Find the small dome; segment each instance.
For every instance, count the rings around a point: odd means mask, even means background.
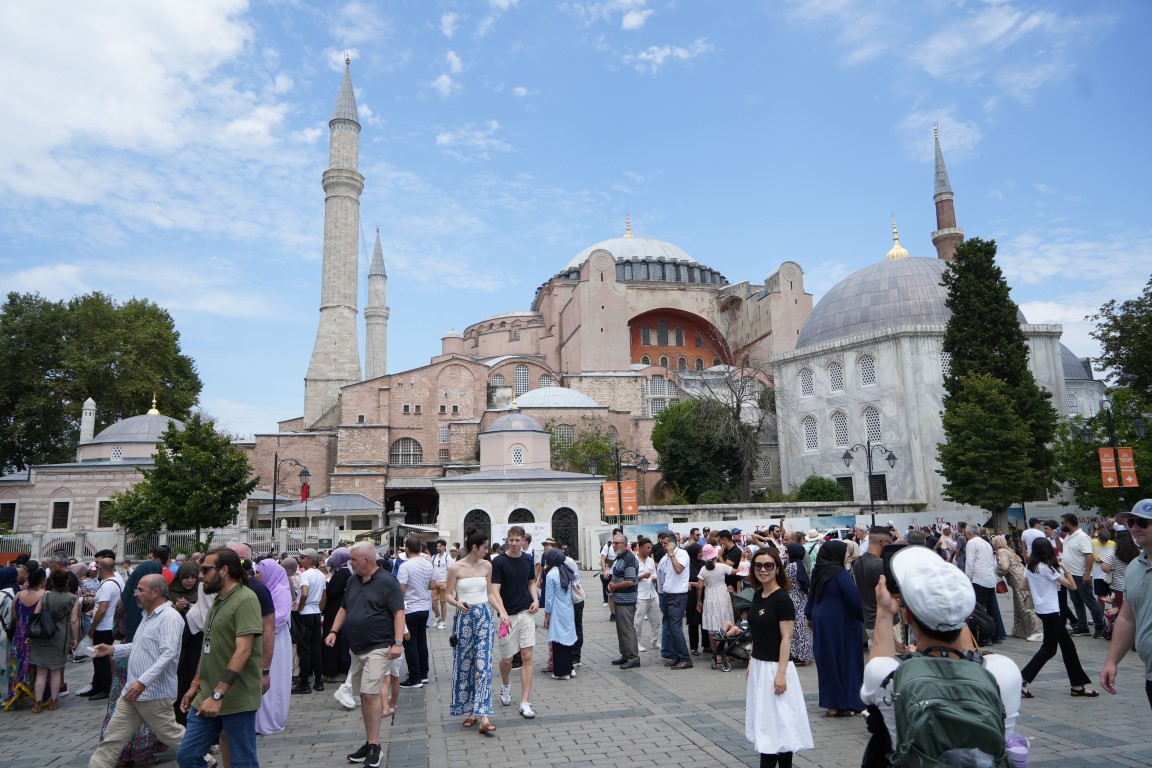
[[[595,250],[602,249],[612,254],[617,261],[656,261],[660,260],[695,265],[701,264],[680,247],[668,242],[651,238],[633,237],[619,237],[602,241],[583,250],[569,262],[565,270],[578,269]]]
[[[1063,344],[1060,345],[1062,359],[1063,375],[1065,380],[1086,380],[1090,381],[1094,380],[1091,367],[1090,358],[1079,358],[1073,351]]]
[[[457,339],[462,339],[463,335],[459,332],[454,329],[451,329],[444,334],[443,333],[442,339],[446,339],[450,338]]]
[[[517,397],[517,405],[522,408],[597,408],[601,407],[598,403],[584,393],[564,387],[545,387],[531,390]]]
[[[179,430],[184,428],[183,422],[156,412],[123,419],[114,423],[96,435],[90,443],[116,443],[120,444],[133,443],[144,443],[155,444],[163,433],[168,427],[169,423],[174,423]]]
[[[493,422],[484,433],[507,432],[545,432],[538,422],[517,410],[500,417]]]

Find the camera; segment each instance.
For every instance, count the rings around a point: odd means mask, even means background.
[[[900,595],[900,590],[899,585],[891,567],[892,557],[899,551],[907,546],[907,544],[887,544],[882,548],[881,555],[883,563],[883,571],[888,592],[893,595]]]

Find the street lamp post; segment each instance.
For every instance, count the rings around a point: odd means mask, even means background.
[[[873,463],[874,451],[878,451],[882,454],[887,453],[885,459],[890,468],[894,468],[898,458],[894,453],[880,444],[873,444],[869,438],[865,444],[855,444],[845,451],[842,458],[846,468],[850,468],[853,458],[853,453],[862,449],[866,454],[867,464],[869,499],[872,527],[876,525],[874,504],[873,479],[874,472]]]
[[[1110,448],[1117,473],[1118,501],[1118,509],[1126,511],[1127,507],[1123,492],[1124,485],[1123,478],[1120,468],[1119,452],[1112,409],[1112,402],[1105,398],[1102,402],[1102,410],[1105,414]],[[1138,439],[1143,439],[1147,432],[1147,423],[1141,418],[1137,417],[1132,423],[1132,428]],[[1086,424],[1081,427],[1080,434],[1082,441],[1090,445],[1094,439],[1091,431]]]
[[[288,458],[284,460],[279,460],[277,451],[274,455],[274,469],[273,492],[271,525],[272,531],[272,536],[276,537],[276,521],[278,497],[278,490],[280,474],[280,468],[284,464],[301,467],[301,471],[299,474],[302,484],[306,484],[310,478],[310,474],[306,466],[302,465],[296,460],[292,458]]]
[[[634,460],[642,473],[646,473],[650,465],[648,459],[635,451],[627,450],[621,451],[618,444],[613,444],[613,457],[615,472],[618,502],[620,506],[621,516],[623,512],[622,485],[622,465],[621,460],[622,456]],[[592,459],[589,463],[589,474],[597,475],[597,462]]]

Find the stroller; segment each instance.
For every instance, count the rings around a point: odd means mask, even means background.
[[[714,632],[715,650],[711,663],[712,669],[722,668],[724,672],[731,672],[733,660],[747,662],[751,657],[752,642],[746,618],[739,621],[735,624],[740,630],[738,634],[729,635],[722,632]],[[754,592],[752,588],[746,588],[732,598],[734,616],[739,616],[750,609]],[[715,659],[720,656],[720,663]]]

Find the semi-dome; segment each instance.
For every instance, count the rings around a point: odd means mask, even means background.
[[[545,432],[539,423],[532,418],[517,410],[498,418],[486,429],[484,433],[509,432]]]
[[[599,404],[586,394],[572,389],[561,387],[545,387],[531,390],[517,397],[517,405],[522,408],[600,408]]]
[[[146,414],[125,418],[114,423],[95,436],[90,443],[115,443],[119,444],[144,443],[155,445],[170,423],[176,424],[177,429],[184,429],[183,422],[158,413],[150,412]]]
[[[625,236],[605,240],[588,247],[582,251],[568,263],[566,269],[579,268],[594,251],[602,249],[611,253],[617,260],[640,261],[652,261],[661,260],[696,265],[700,264],[685,251],[672,243],[657,239],[631,236]]]
[[[1063,344],[1060,344],[1063,372],[1063,376],[1065,380],[1094,380],[1089,358],[1080,358],[1073,351]]]

